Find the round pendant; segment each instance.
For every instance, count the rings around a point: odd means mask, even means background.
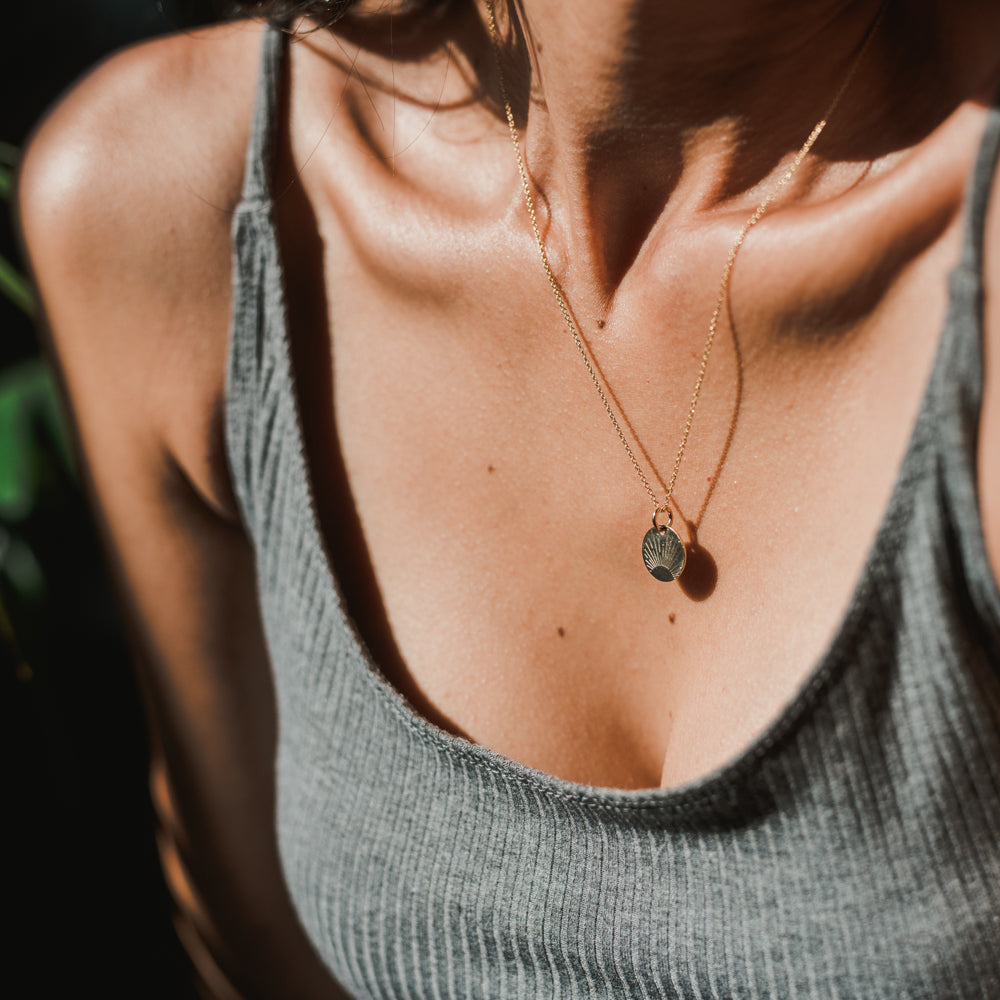
[[[649,529],[645,534],[642,545],[642,554],[644,563],[648,571],[658,580],[668,582],[676,580],[682,573],[686,560],[686,553],[684,545],[677,533],[670,527],[662,526]]]

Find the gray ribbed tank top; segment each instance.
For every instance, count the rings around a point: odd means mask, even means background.
[[[1000,597],[987,561],[977,508],[975,449],[982,383],[980,262],[985,205],[1000,143],[1000,113],[993,111],[969,191],[963,259],[952,275],[950,307],[932,375],[887,512],[839,632],[800,692],[756,743],[720,771],[681,789],[637,792],[586,788],[548,777],[439,730],[419,717],[381,676],[348,617],[320,535],[306,466],[289,351],[282,274],[269,189],[272,134],[278,120],[282,38],[268,31],[243,199],[234,219],[234,309],[228,382],[227,448],[236,490],[257,555],[258,584],[278,703],[277,820],[283,869],[303,926],[335,977],[356,998],[859,998],[1000,998]]]

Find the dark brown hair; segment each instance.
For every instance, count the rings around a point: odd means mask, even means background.
[[[273,21],[287,23],[299,17],[308,17],[315,23],[323,27],[328,27],[345,17],[359,0],[232,0],[231,6],[239,13],[265,17]],[[406,17],[417,16],[422,13],[440,13],[446,8],[455,6],[463,0],[389,0],[384,8],[370,15],[376,19],[389,13]]]

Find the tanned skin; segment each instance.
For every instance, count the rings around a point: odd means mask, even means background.
[[[703,775],[735,756],[776,716],[808,675],[843,615],[891,493],[938,344],[962,229],[962,196],[1000,70],[1000,11],[969,0],[893,6],[826,133],[788,191],[749,237],[732,280],[729,331],[716,344],[675,498],[707,558],[686,587],[655,583],[638,560],[650,507],[563,326],[528,229],[481,9],[471,5],[420,58],[392,62],[383,39],[356,28],[293,43],[275,191],[309,463],[326,543],[358,628],[391,681],[435,723],[558,777],[612,788],[671,787]],[[218,996],[338,996],[298,928],[280,876],[273,833],[274,705],[255,595],[253,558],[229,480],[223,447],[224,381],[230,309],[230,222],[240,194],[263,27],[246,22],[155,41],[115,57],[91,74],[48,116],[28,150],[19,185],[22,226],[108,541],[139,640],[156,745],[154,792],[163,819],[163,854],[190,947]],[[608,383],[659,474],[669,477],[726,254],[736,234],[825,109],[879,4],[830,0],[812,5],[723,0],[714,5],[575,0],[571,13],[541,0],[520,2],[535,68],[517,44],[505,63],[541,205],[551,259]],[[1000,569],[1000,213],[994,198],[986,228],[986,396],[978,440],[981,520],[994,572]]]

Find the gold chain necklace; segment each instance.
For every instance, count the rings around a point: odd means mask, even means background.
[[[809,134],[788,168],[742,226],[727,256],[685,423],[669,481],[662,500],[657,495],[644,471],[611,405],[606,391],[577,326],[565,295],[552,270],[539,226],[534,200],[503,71],[499,37],[495,19],[494,0],[485,0],[490,35],[507,122],[516,158],[525,204],[543,268],[566,325],[600,399],[636,474],[653,504],[652,527],[646,531],[641,545],[644,564],[653,577],[662,581],[672,581],[679,577],[685,566],[687,554],[683,541],[672,527],[671,501],[691,430],[721,314],[727,300],[732,272],[737,255],[752,227],[758,223],[774,200],[788,183],[823,131],[849,85],[882,20],[888,1],[884,0],[868,29],[861,45],[826,112]],[[666,524],[659,524],[660,515],[666,515]]]

